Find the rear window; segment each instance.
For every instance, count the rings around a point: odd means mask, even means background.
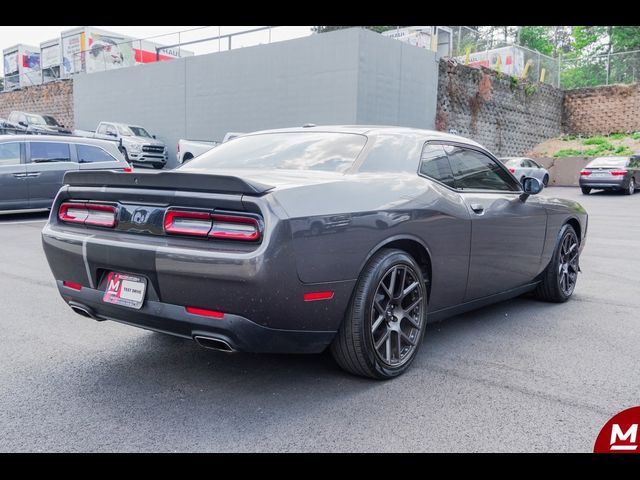
[[[521,163],[522,160],[520,159],[502,159],[502,160],[504,164],[505,165],[509,167],[519,167]]]
[[[315,132],[288,132],[251,135],[236,138],[232,141],[224,143],[194,159],[178,169],[184,170],[199,169],[268,169],[313,170],[339,172],[344,172],[350,168],[366,143],[367,137],[359,134]]]
[[[618,158],[597,158],[587,165],[587,168],[613,168],[622,167],[627,166],[628,158],[624,157]]]

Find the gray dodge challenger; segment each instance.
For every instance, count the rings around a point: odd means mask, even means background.
[[[490,152],[471,140],[440,132],[396,127],[312,126],[250,133],[220,145],[176,170],[163,172],[76,171],[67,173],[42,236],[45,253],[62,297],[76,313],[99,321],[110,320],[196,340],[201,346],[227,352],[314,353],[329,349],[340,366],[354,374],[383,379],[406,372],[423,342],[426,323],[530,292],[544,301],[565,302],[574,292],[587,230],[587,213],[577,202],[534,195],[543,187],[537,178],[524,178],[521,184]]]

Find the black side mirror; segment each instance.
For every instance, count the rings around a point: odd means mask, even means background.
[[[543,188],[542,182],[536,178],[532,177],[525,177],[522,181],[523,194],[521,195],[521,199],[524,200],[530,195],[535,195],[541,192]]]
[[[155,139],[156,139],[156,135],[152,135],[152,138]]]
[[[27,127],[28,127],[27,123],[22,121],[20,121],[18,122],[20,126]]]
[[[118,135],[114,132],[110,132],[112,131],[106,133],[108,134],[106,135],[115,137]]]

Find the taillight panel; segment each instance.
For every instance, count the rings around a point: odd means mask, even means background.
[[[164,230],[166,234],[187,236],[206,237],[227,240],[234,240],[255,242],[260,239],[263,225],[257,216],[248,214],[231,212],[211,212],[179,210],[167,210],[164,219]]]
[[[116,216],[117,208],[113,205],[89,203],[85,202],[65,202],[60,205],[58,213],[58,219],[63,222],[110,228],[114,227],[116,223]]]

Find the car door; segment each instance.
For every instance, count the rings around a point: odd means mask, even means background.
[[[29,202],[30,208],[49,208],[63,183],[63,175],[70,170],[78,170],[78,164],[72,156],[72,151],[68,142],[56,141],[35,141],[27,142],[27,182],[29,193]]]
[[[465,302],[495,294],[530,283],[538,272],[545,240],[547,216],[546,210],[534,195],[523,200],[521,187],[498,161],[480,149],[461,145],[449,145],[444,147],[448,155],[455,182],[455,187],[462,197],[471,215],[471,240],[469,270]]]
[[[24,147],[23,142],[13,141],[5,141],[0,143],[0,210],[8,210],[28,208],[28,194],[26,172],[26,166],[24,162]]]
[[[80,170],[100,169],[121,169],[127,166],[124,159],[119,160],[110,153],[98,146],[94,145],[75,144],[79,167]]]

